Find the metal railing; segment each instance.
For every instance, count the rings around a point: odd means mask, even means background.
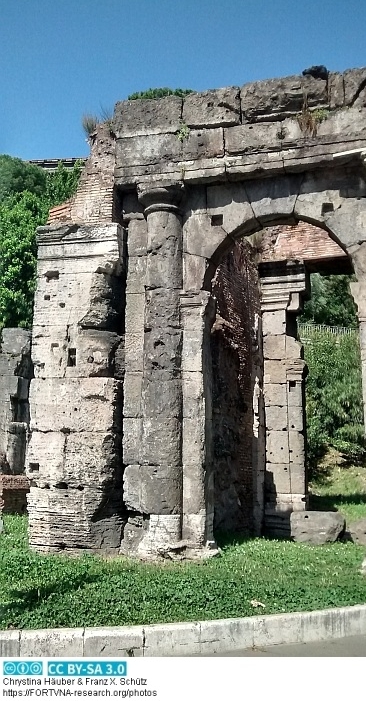
[[[356,328],[343,327],[331,326],[316,324],[306,324],[298,323],[298,332],[300,337],[306,337],[311,335],[315,332],[327,333],[335,335],[358,335],[358,329]]]

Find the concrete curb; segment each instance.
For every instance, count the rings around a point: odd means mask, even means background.
[[[156,657],[210,655],[233,652],[240,649],[273,645],[312,642],[366,634],[366,604],[351,607],[337,608],[311,612],[258,616],[243,618],[183,623],[125,627],[105,627],[68,629],[20,630],[0,631],[0,657],[98,657]]]

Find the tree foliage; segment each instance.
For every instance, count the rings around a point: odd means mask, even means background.
[[[54,173],[46,173],[39,168],[22,162],[22,169],[18,167],[17,159],[6,158],[6,172],[17,173],[16,177],[8,177],[6,195],[0,202],[0,329],[6,326],[30,327],[32,322],[32,310],[35,285],[36,257],[36,228],[46,223],[50,207],[57,205],[66,200],[75,192],[83,164],[78,163],[71,169],[67,169],[60,163]],[[14,168],[8,167],[8,160],[16,162]],[[42,173],[33,177],[34,168]]]
[[[128,96],[128,100],[145,99],[158,99],[164,97],[173,95],[174,96],[183,97],[195,91],[188,89],[183,89],[179,88],[173,89],[164,87],[162,88],[151,88],[145,91],[137,92],[133,93]]]
[[[357,309],[350,291],[349,285],[350,277],[346,275],[339,275],[323,276],[319,274],[313,274],[311,277],[311,299],[304,306],[304,311],[300,319],[301,322],[310,322],[323,325],[349,327],[357,328]]]
[[[26,191],[32,192],[34,195],[41,196],[45,194],[47,186],[47,175],[42,169],[34,165],[25,162],[18,158],[14,158],[7,155],[0,155],[0,202],[10,195]]]
[[[357,334],[349,335],[336,335],[324,332],[315,332],[305,345],[305,358],[309,371],[306,383],[306,408],[308,451],[309,466],[314,466],[319,459],[331,446],[343,453],[348,459],[355,460],[362,458],[365,452],[363,417],[362,388],[360,350]]]

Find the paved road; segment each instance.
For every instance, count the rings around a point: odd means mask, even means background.
[[[219,656],[228,657],[269,657],[273,656],[286,657],[366,657],[366,635],[326,641],[310,643],[302,643],[290,645],[277,645],[269,647],[264,647],[227,653]]]

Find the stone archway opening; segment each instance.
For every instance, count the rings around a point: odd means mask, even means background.
[[[246,239],[237,240],[223,256],[212,280],[212,292],[216,305],[216,314],[211,329],[213,468],[214,492],[214,532],[227,531],[251,534],[266,533],[277,536],[290,536],[290,513],[308,509],[308,478],[306,464],[305,386],[306,366],[297,326],[297,318],[310,294],[309,276],[313,271],[328,274],[349,274],[353,272],[349,257],[324,229],[304,221],[270,226]]]

